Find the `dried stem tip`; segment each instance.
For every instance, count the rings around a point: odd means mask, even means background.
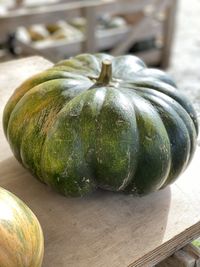
[[[103,60],[100,74],[98,78],[97,79],[97,83],[107,85],[111,81],[112,77],[112,64],[110,60]]]

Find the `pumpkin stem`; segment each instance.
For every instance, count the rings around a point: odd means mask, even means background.
[[[100,74],[98,78],[97,79],[97,84],[102,84],[106,85],[109,84],[110,81],[112,77],[112,64],[110,60],[104,60],[103,62],[102,60],[102,65]]]

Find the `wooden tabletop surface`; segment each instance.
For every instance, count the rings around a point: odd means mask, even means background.
[[[66,198],[55,193],[51,189],[34,178],[16,161],[11,152],[3,133],[2,126],[0,126],[0,186],[9,190],[25,201],[37,216],[42,226],[45,239],[45,253],[43,267],[118,267],[135,266],[148,267],[159,262],[190,241],[200,235],[200,182],[199,167],[200,149],[198,148],[191,164],[175,184],[163,190],[141,198],[108,192],[98,191],[89,196],[82,198]],[[39,57],[31,57],[0,64],[0,116],[1,120],[4,105],[15,88],[28,77],[51,66],[51,62]]]

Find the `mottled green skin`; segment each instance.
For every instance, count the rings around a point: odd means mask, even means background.
[[[60,62],[50,69],[27,80],[16,90],[6,105],[4,112],[4,130],[14,154],[19,161],[43,182],[50,185],[65,196],[81,196],[93,191],[97,187],[114,191],[122,191],[135,194],[146,194],[160,189],[173,182],[186,167],[190,161],[195,150],[198,131],[197,117],[191,104],[175,87],[175,83],[163,72],[146,68],[144,63],[139,59],[133,56],[126,56],[114,57],[104,54],[89,55],[83,54],[68,60]],[[101,69],[102,61],[106,59],[112,61],[112,78],[108,84],[97,82]]]

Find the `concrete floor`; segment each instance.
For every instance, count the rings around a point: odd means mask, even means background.
[[[200,0],[179,0],[178,6],[178,10],[176,24],[176,28],[174,42],[171,58],[171,62],[170,67],[168,71],[174,78],[177,82],[178,86],[192,101],[199,115],[200,120]]]
[[[168,71],[175,79],[180,90],[184,92],[192,102],[197,112],[200,126],[200,0],[179,0],[177,17],[176,24],[176,29],[174,39],[174,43],[171,58],[171,63]],[[198,139],[198,143],[200,146],[200,135]],[[200,241],[200,237],[196,240]]]

